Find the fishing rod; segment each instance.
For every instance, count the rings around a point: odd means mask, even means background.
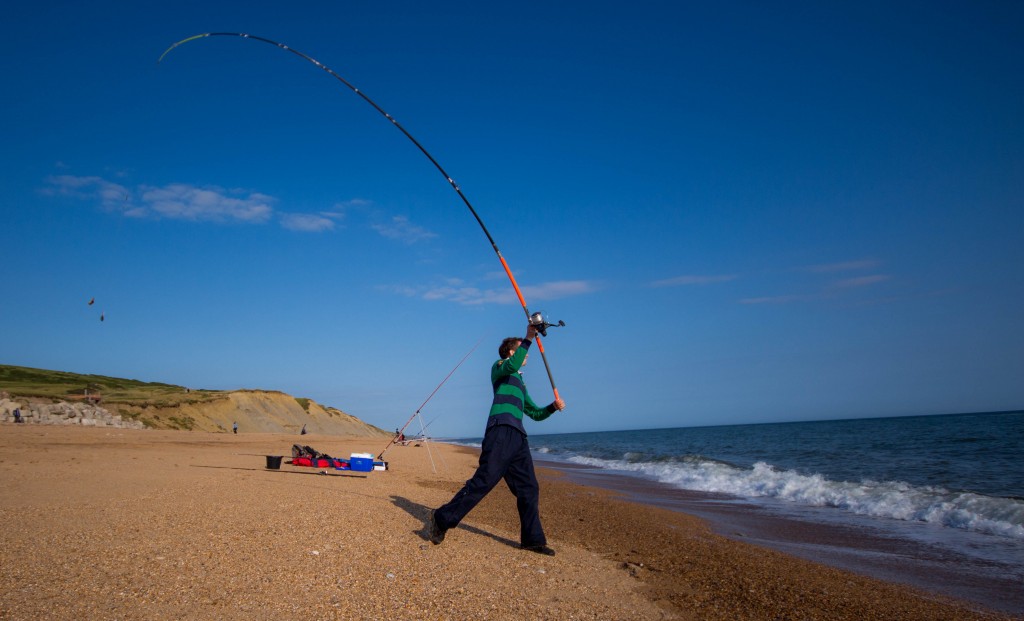
[[[231,36],[263,42],[292,53],[313,64],[338,80],[359,96],[387,119],[411,141],[430,161],[445,178],[471,212],[489,241],[508,277],[529,322],[537,327],[541,335],[546,337],[547,327],[564,327],[564,322],[560,321],[556,324],[548,323],[539,312],[531,314],[524,297],[507,262],[487,228],[475,209],[455,181],[429,152],[393,117],[355,86],[333,70],[308,55],[283,44],[258,36],[244,33],[216,32],[214,33],[203,33],[186,38],[173,44],[157,60],[158,65],[170,51],[188,42],[213,36]],[[541,340],[537,338],[536,343],[544,364],[555,399],[559,400],[559,394]]]
[[[426,431],[441,415],[439,414],[432,419],[425,425],[421,426],[420,438],[426,438]]]
[[[440,389],[471,354],[472,354],[482,341],[482,336],[473,347],[435,388],[425,400],[395,435],[384,449],[380,453],[377,457],[378,460],[382,460],[385,453],[403,434],[405,429],[420,413],[422,409]]]

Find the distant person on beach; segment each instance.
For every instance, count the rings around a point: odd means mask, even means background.
[[[237,421],[235,422],[233,422],[233,433],[236,434],[238,433],[238,425]]]
[[[306,425],[307,424],[304,424],[300,432],[300,435],[305,435],[307,434]]]
[[[13,414],[15,422],[16,423],[23,423],[21,415],[20,408],[15,408]]]
[[[521,549],[552,556],[556,553],[547,544],[539,516],[539,488],[523,422],[524,414],[535,420],[540,421],[565,408],[565,402],[559,398],[544,408],[537,406],[530,398],[519,370],[525,365],[529,349],[538,331],[532,324],[527,327],[526,338],[511,337],[504,339],[498,349],[500,358],[491,366],[491,378],[494,394],[482,443],[478,469],[459,492],[445,505],[431,512],[429,526],[430,541],[438,545],[444,540],[446,531],[457,526],[466,515],[503,479],[516,497],[521,527]]]

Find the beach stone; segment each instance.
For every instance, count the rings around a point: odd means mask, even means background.
[[[51,404],[24,404],[5,397],[0,402],[0,422],[14,423],[13,410],[20,409],[23,422],[42,425],[77,425],[89,427],[109,427],[131,429],[146,429],[145,425],[137,421],[128,421],[104,408],[90,404],[67,402],[63,401]]]

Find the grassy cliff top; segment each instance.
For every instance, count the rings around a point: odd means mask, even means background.
[[[0,365],[0,390],[15,396],[68,400],[84,398],[87,392],[91,395],[99,393],[104,403],[121,403],[142,405],[171,406],[208,400],[222,396],[227,391],[196,390],[176,385],[102,376],[5,365]]]

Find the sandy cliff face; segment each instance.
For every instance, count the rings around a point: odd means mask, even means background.
[[[184,404],[174,407],[110,406],[155,428],[190,429],[200,431],[231,431],[234,422],[238,423],[240,433],[250,432],[273,433],[298,433],[305,424],[309,433],[354,436],[388,436],[390,433],[368,424],[351,415],[334,408],[326,408],[310,400],[299,400],[282,392],[255,391],[232,391],[216,399]]]

